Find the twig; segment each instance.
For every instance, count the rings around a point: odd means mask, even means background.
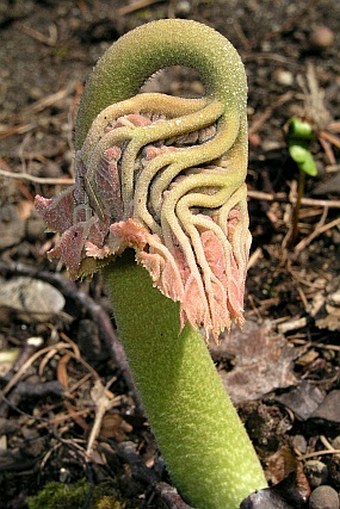
[[[57,351],[62,348],[70,348],[70,344],[60,342],[55,345],[49,346],[42,349],[34,353],[21,367],[13,376],[1,392],[1,397],[7,395],[10,391],[17,383],[26,371],[37,359],[51,350]]]
[[[307,321],[306,317],[298,317],[293,319],[292,319],[283,323],[278,326],[278,329],[279,333],[283,334],[305,327],[307,323]]]
[[[253,199],[268,201],[272,202],[275,201],[282,203],[290,203],[294,204],[296,200],[295,198],[288,198],[286,194],[281,193],[275,194],[267,193],[260,191],[248,190],[248,196]],[[301,204],[305,206],[321,207],[336,208],[340,208],[340,200],[327,200],[307,198],[301,198]]]
[[[338,120],[334,120],[336,121],[331,121],[329,125],[327,127],[328,130],[333,132],[340,133],[340,121]]]
[[[182,499],[175,488],[164,482],[159,482],[154,485],[154,489],[161,499],[166,505],[166,509],[192,509],[191,506],[187,505]]]
[[[74,179],[68,178],[57,178],[39,177],[35,176],[25,173],[14,173],[1,169],[0,170],[0,176],[13,179],[24,180],[39,184],[54,185],[74,185]]]
[[[95,404],[95,419],[89,436],[87,445],[86,454],[90,457],[93,451],[94,443],[100,433],[102,425],[103,419],[107,411],[118,404],[121,400],[120,396],[116,397],[105,387],[104,387],[99,379],[94,385],[91,391],[91,395],[92,399]]]
[[[28,26],[23,24],[19,24],[19,28],[25,33],[29,36],[38,41],[48,46],[54,47],[56,45],[58,36],[56,26],[54,25],[50,25],[49,27],[49,31],[50,33],[48,37],[40,32],[39,32]]]
[[[119,16],[123,16],[152,5],[156,3],[158,3],[164,0],[136,0],[130,4],[125,6],[118,9],[117,8],[117,13]]]
[[[160,482],[155,471],[148,468],[137,451],[136,446],[133,442],[124,442],[120,444],[110,444],[116,450],[118,455],[130,466],[133,478],[139,481],[152,486],[158,496],[164,504],[167,509],[192,509],[191,506],[187,505],[182,499],[175,488],[164,482]]]
[[[328,350],[332,351],[336,351],[340,352],[340,346],[331,344],[322,344],[315,341],[310,341],[302,339],[297,339],[291,338],[290,341],[295,344],[300,345],[306,345],[320,349]]]
[[[260,52],[259,53],[253,52],[248,53],[250,54],[244,55],[243,56],[243,62],[247,62],[251,61],[252,62],[255,60],[271,60],[289,66],[289,65],[295,68],[296,66],[296,60],[291,59],[286,57],[285,56],[274,53]]]
[[[332,165],[335,165],[336,163],[336,159],[330,143],[325,139],[320,136],[319,137],[319,142],[321,146],[324,151],[329,163]]]
[[[0,140],[4,139],[17,134],[24,134],[28,132],[36,127],[36,124],[32,123],[28,123],[30,124],[24,124],[16,126],[13,126],[0,130]]]
[[[327,439],[324,435],[320,435],[320,440],[322,443],[327,449],[331,451],[335,449],[334,448],[332,445]]]
[[[340,139],[339,137],[328,132],[324,130],[323,130],[318,133],[318,135],[319,137],[327,141],[338,148],[339,150],[340,148]]]
[[[307,237],[306,237],[299,242],[296,246],[294,250],[297,254],[303,250],[318,236],[332,228],[336,226],[340,225],[340,218],[338,218],[322,226],[318,227]]]
[[[234,19],[233,27],[235,32],[246,51],[251,51],[252,45],[248,38],[247,37],[241,25],[237,19]]]
[[[247,266],[247,270],[248,270],[255,265],[256,265],[257,261],[263,257],[263,253],[262,248],[258,247],[252,254],[249,258]]]
[[[23,110],[23,114],[33,113],[37,113],[42,111],[47,108],[64,99],[73,92],[75,88],[75,84],[71,83],[70,85],[60,90],[55,93],[49,95],[38,100],[28,107]]]
[[[333,449],[328,449],[309,453],[298,456],[297,457],[298,460],[300,461],[314,457],[326,455],[331,455],[335,454],[336,455],[340,455],[340,449],[331,448]]]

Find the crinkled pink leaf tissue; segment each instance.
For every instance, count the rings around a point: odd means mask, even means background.
[[[214,145],[219,145],[221,136],[217,118],[207,126],[205,120],[187,132],[174,128],[189,119],[185,117],[168,118],[162,111],[162,98],[167,102],[167,112],[171,101],[176,105],[175,112],[181,106],[186,109],[202,106],[202,101],[167,97],[160,94],[141,94],[137,97],[145,100],[134,108],[133,99],[106,108],[93,122],[83,146],[76,154],[76,179],[73,187],[55,198],[47,199],[37,196],[36,207],[50,227],[61,234],[59,244],[48,253],[51,258],[60,258],[66,265],[72,278],[90,274],[129,247],[136,249],[136,260],[148,270],[156,287],[167,297],[180,302],[182,328],[187,320],[193,327],[203,327],[206,333],[216,338],[223,329],[230,328],[231,319],[243,324],[243,295],[250,238],[249,234],[245,184],[240,178],[234,179],[233,156],[228,162],[228,153],[217,154]],[[158,102],[159,112],[145,112],[149,101],[151,107]],[[119,110],[127,110],[130,105],[132,112],[121,115]],[[164,131],[169,133],[165,139]]]

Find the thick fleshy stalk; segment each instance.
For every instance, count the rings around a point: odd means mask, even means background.
[[[121,339],[128,357],[131,369],[147,415],[172,479],[184,498],[197,509],[237,509],[244,498],[254,491],[265,487],[266,483],[261,467],[249,438],[223,386],[201,335],[187,324],[180,334],[179,306],[153,288],[149,274],[141,267],[134,264],[132,256],[124,256],[104,270]]]

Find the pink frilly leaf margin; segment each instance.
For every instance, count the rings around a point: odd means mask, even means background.
[[[201,147],[212,140],[216,132],[216,126],[203,127],[194,137],[192,133],[168,141],[160,140],[147,143],[137,151],[134,163],[133,193],[126,198],[123,188],[125,166],[124,151],[128,150],[126,141],[118,141],[109,146],[103,140],[112,134],[120,133],[119,129],[144,129],[156,123],[166,122],[164,118],[155,119],[135,112],[106,122],[100,134],[96,131],[97,145],[91,142],[97,152],[99,144],[104,143],[99,157],[91,157],[86,147],[76,152],[76,176],[74,186],[50,199],[36,196],[35,207],[51,230],[60,233],[57,243],[49,253],[49,259],[60,259],[67,268],[72,279],[91,275],[106,264],[111,263],[129,247],[135,250],[137,263],[141,264],[149,272],[155,286],[166,296],[180,303],[180,315],[181,329],[187,321],[193,326],[204,331],[207,338],[217,339],[223,330],[230,329],[232,321],[243,325],[243,306],[246,270],[250,241],[245,186],[244,181],[227,194],[224,202],[215,204],[211,207],[201,205],[221,189],[220,182],[214,188],[214,176],[222,177],[234,170],[224,163],[220,166],[211,162],[203,168],[199,166],[178,171],[165,185],[156,204],[150,198],[153,186],[162,183],[161,179],[180,158],[183,151]],[[173,195],[188,178],[193,179],[201,170],[206,175],[211,175],[212,184],[206,189],[199,182],[182,194],[167,213]],[[135,198],[140,183],[149,170],[151,163],[158,168],[153,177],[149,179],[145,193],[145,208],[150,216],[143,214]],[[187,199],[189,204],[180,218],[178,212]],[[199,194],[197,207],[189,201]],[[88,138],[84,146],[90,146]],[[93,136],[90,130],[87,138]],[[164,159],[164,164],[157,164]]]

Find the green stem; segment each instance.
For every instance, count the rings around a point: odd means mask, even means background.
[[[146,270],[135,264],[130,256],[126,254],[108,267],[105,272],[120,336],[127,354],[133,375],[153,431],[172,478],[182,495],[197,509],[236,509],[244,498],[254,491],[266,487],[266,482],[259,462],[245,430],[221,382],[202,337],[199,333],[187,325],[180,334],[179,329],[179,306],[153,288],[150,277]]]
[[[230,42],[217,32],[206,26],[190,20],[174,20],[166,19],[153,22],[141,26],[123,36],[111,46],[97,63],[86,85],[77,118],[75,137],[76,148],[81,148],[92,122],[103,109],[110,105],[132,97],[139,92],[140,88],[152,74],[167,66],[178,65],[193,67],[199,72],[206,91],[205,95],[223,103],[225,108],[225,120],[240,119],[241,124],[240,131],[243,147],[248,143],[244,135],[246,120],[246,108],[247,88],[245,70],[237,52]]]

